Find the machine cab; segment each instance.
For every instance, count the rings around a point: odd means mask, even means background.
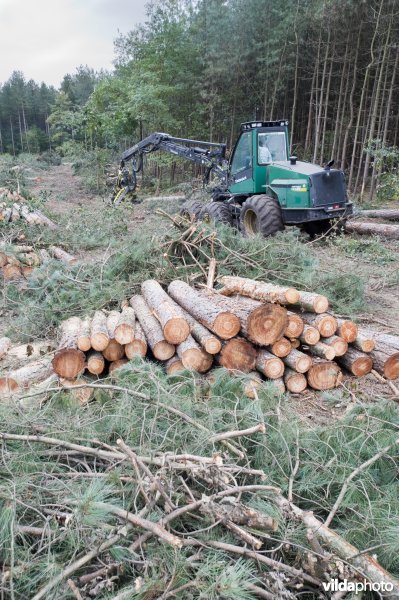
[[[240,135],[233,150],[229,166],[229,192],[234,193],[253,194],[266,192],[266,166],[271,163],[288,160],[288,121],[284,121],[254,122],[242,123]]]

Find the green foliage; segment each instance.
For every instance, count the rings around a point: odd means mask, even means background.
[[[395,146],[388,146],[380,139],[372,139],[366,146],[364,152],[370,152],[373,158],[376,169],[380,174],[377,186],[377,196],[380,201],[399,200],[399,174],[398,170],[399,156],[399,149]]]

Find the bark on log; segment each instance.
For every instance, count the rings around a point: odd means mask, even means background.
[[[286,356],[290,353],[292,349],[292,345],[290,340],[284,337],[270,345],[266,349],[270,352],[277,357],[282,358]]]
[[[41,341],[43,342],[35,342],[26,344],[22,344],[17,346],[12,347],[8,350],[5,360],[17,360],[36,359],[52,353],[55,349],[53,342]]]
[[[350,372],[355,376],[360,377],[370,373],[373,367],[373,359],[369,354],[365,354],[354,348],[349,347],[347,353],[343,356],[337,357],[337,361],[342,365]]]
[[[287,390],[293,393],[300,393],[304,391],[307,387],[307,379],[303,374],[293,370],[290,367],[285,369],[283,380]]]
[[[362,235],[378,235],[390,239],[394,239],[399,240],[399,225],[381,224],[365,222],[361,222],[349,220],[350,221],[346,221],[345,230],[350,233],[356,233]]]
[[[299,336],[299,340],[304,344],[309,346],[317,344],[320,340],[320,333],[318,329],[310,325],[306,324],[304,327],[302,334]]]
[[[375,333],[374,337],[378,346],[384,345],[393,349],[399,351],[399,336],[391,335],[392,334],[379,333]]]
[[[352,345],[359,350],[366,353],[370,353],[375,347],[375,341],[371,334],[367,334],[361,331],[359,331],[357,336]]]
[[[234,296],[227,297],[207,291],[200,294],[206,299],[210,298],[214,302],[223,309],[236,315],[240,320],[242,334],[250,341],[258,345],[269,345],[282,338],[289,322],[286,309],[277,304],[263,303],[246,297]]]
[[[338,356],[343,356],[347,351],[349,346],[348,345],[347,341],[341,337],[336,335],[335,335],[328,338],[323,338],[323,343],[325,344],[333,347],[335,351],[335,356],[340,357]]]
[[[325,390],[332,389],[338,386],[342,379],[342,373],[340,367],[335,362],[319,360],[320,361],[314,361],[311,367],[307,373],[307,378],[309,386],[316,390]]]
[[[115,340],[121,345],[125,345],[130,343],[134,341],[135,337],[135,322],[136,320],[134,311],[132,307],[128,306],[123,308],[118,320],[114,333]]]
[[[286,388],[284,380],[284,377],[281,377],[270,381],[276,389],[280,394],[284,394],[286,392]],[[286,373],[286,368],[285,371]]]
[[[105,360],[103,354],[99,352],[95,351],[90,351],[87,357],[87,370],[91,373],[95,375],[99,375],[104,372],[105,366]]]
[[[302,334],[304,327],[304,321],[300,315],[291,311],[287,311],[288,319],[288,324],[284,335],[289,338],[298,338]]]
[[[141,326],[150,347],[155,357],[159,360],[167,360],[175,354],[175,346],[167,342],[163,334],[161,326],[158,321],[154,316],[142,296],[136,295],[131,298],[130,303]]]
[[[368,210],[361,210],[361,216],[375,218],[380,218],[390,220],[399,220],[399,210],[395,209],[372,209]]]
[[[53,370],[50,359],[47,358],[32,362],[18,369],[11,371],[5,376],[0,378],[0,396],[14,392],[21,388],[26,388],[30,385],[37,382],[42,381],[48,377],[53,373]]]
[[[182,307],[181,311],[182,310],[184,317],[188,323],[190,328],[190,332],[192,336],[204,349],[207,353],[214,355],[219,353],[221,349],[222,345],[220,340],[211,332],[197,321],[186,311]]]
[[[322,337],[330,337],[335,334],[337,329],[338,325],[337,321],[334,316],[326,313],[318,314],[304,313],[302,316],[305,322],[310,325],[318,329]]]
[[[285,367],[283,361],[279,358],[272,354],[266,350],[261,349],[257,352],[256,367],[263,374],[270,379],[277,379],[282,377],[284,373]]]
[[[62,249],[56,246],[51,246],[47,249],[52,256],[66,264],[72,264],[76,262],[77,258],[69,254],[69,253]]]
[[[185,319],[181,309],[180,305],[173,301],[163,289],[159,283],[155,280],[147,280],[142,283],[141,290],[145,300],[148,305],[160,322],[165,339],[172,344],[179,344],[185,340],[189,336],[190,330],[189,325]]]
[[[198,321],[217,335],[223,339],[229,339],[237,335],[240,329],[240,322],[238,317],[232,313],[224,311],[220,306],[210,300],[206,299],[198,292],[182,281],[176,280],[169,285],[168,290],[173,299],[179,304]]]
[[[369,354],[374,364],[374,369],[388,379],[393,380],[399,378],[399,351],[392,351],[388,352],[381,350],[382,346],[377,344],[376,349]]]
[[[319,314],[324,313],[329,309],[329,303],[327,297],[322,295],[304,291],[300,291],[299,299],[297,303],[296,302],[297,306],[306,311]]]
[[[84,318],[86,319],[81,320],[80,330],[78,335],[77,342],[77,346],[80,351],[86,352],[91,349],[91,320],[88,318]]]
[[[231,276],[225,276],[221,278],[221,282],[225,287],[220,291],[224,295],[229,296],[233,294],[238,294],[265,302],[279,303],[284,305],[289,304],[296,304],[299,300],[300,294],[296,289],[280,286],[276,284],[261,282],[246,278]]]
[[[107,318],[105,314],[101,311],[96,311],[92,319],[91,324],[91,339],[90,337],[91,346],[94,350],[103,351],[107,346],[109,342],[109,336],[107,324]]]
[[[167,375],[172,375],[183,370],[185,368],[182,362],[178,356],[176,355],[175,355],[169,359],[165,364],[165,368]]]
[[[128,364],[129,361],[126,359],[121,359],[114,361],[109,364],[109,374],[112,375],[116,371],[125,365]]]
[[[136,319],[135,326],[134,340],[128,344],[125,345],[125,354],[128,359],[132,359],[137,356],[145,357],[147,353],[147,343],[144,332],[139,322]]]
[[[217,357],[218,363],[222,366],[230,370],[235,370],[247,373],[255,370],[257,354],[256,350],[252,344],[243,338],[238,337],[224,342],[221,352]]]
[[[353,342],[356,338],[358,333],[358,329],[357,325],[353,321],[339,318],[337,320],[338,328],[336,332],[338,336],[339,336],[349,343]]]
[[[110,339],[109,343],[102,353],[105,359],[111,362],[116,361],[121,359],[125,356],[125,352],[124,347],[118,342],[114,339]]]
[[[325,344],[322,342],[318,342],[317,344],[309,346],[309,352],[313,355],[320,358],[324,359],[328,361],[332,361],[335,358],[336,354],[334,347],[330,345]]]
[[[7,353],[11,347],[11,340],[7,337],[4,337],[0,338],[0,359],[4,357]]]
[[[108,313],[106,321],[107,331],[109,340],[114,339],[115,339],[115,330],[119,320],[120,316],[120,312],[115,310],[113,310]]]
[[[289,367],[293,370],[299,373],[304,373],[308,371],[312,364],[312,360],[311,357],[298,350],[293,349],[288,356],[282,359],[285,365]]]
[[[202,373],[206,372],[212,367],[213,357],[202,349],[190,334],[186,339],[177,346],[176,350],[179,358],[186,369]]]
[[[261,377],[257,371],[251,371],[248,375],[248,380],[245,381],[244,386],[244,393],[247,398],[251,399],[255,399],[257,396],[257,390],[261,387],[263,382]]]
[[[52,361],[53,369],[60,377],[71,380],[76,379],[83,370],[85,366],[85,354],[77,348],[77,341],[81,327],[81,320],[76,317],[72,317],[62,323],[60,327],[60,337],[59,348]]]

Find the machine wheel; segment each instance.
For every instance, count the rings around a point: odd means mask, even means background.
[[[232,226],[233,224],[233,217],[231,211],[229,207],[225,202],[221,201],[214,201],[216,202],[211,202],[205,205],[202,210],[200,216],[201,220],[209,223],[213,222],[217,224],[226,224]]]
[[[331,220],[327,219],[325,220],[308,222],[303,224],[302,228],[310,237],[312,240],[316,237],[324,235],[328,233],[332,226]]]
[[[190,220],[198,220],[201,212],[204,206],[201,202],[195,201],[188,201],[183,204],[179,212],[180,215]]]
[[[248,198],[242,205],[240,216],[240,229],[243,234],[248,237],[259,234],[265,237],[271,236],[284,229],[284,224],[280,205],[277,199],[271,197],[266,195],[256,195]]]

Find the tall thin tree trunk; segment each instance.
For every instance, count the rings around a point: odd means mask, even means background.
[[[297,96],[298,80],[299,58],[299,41],[297,29],[297,23],[299,8],[299,0],[297,0],[296,13],[294,24],[294,32],[296,43],[296,56],[295,61],[294,84],[294,90],[292,108],[291,113],[290,132],[291,130],[290,143],[290,153],[292,154],[293,141],[295,128],[296,125],[295,120],[296,116]]]
[[[323,64],[323,68],[321,84],[319,95],[319,101],[317,111],[317,115],[315,131],[315,136],[313,158],[313,163],[315,163],[317,159],[318,154],[321,126],[323,106],[324,90],[326,76],[328,56],[330,47],[331,29],[329,24],[328,32],[328,36],[326,46]]]
[[[15,155],[15,147],[14,136],[13,132],[12,119],[10,115],[10,123],[11,137],[13,152],[14,157]]]
[[[336,152],[337,144],[339,148],[338,138],[339,140],[339,134],[342,130],[342,119],[341,110],[343,113],[346,105],[347,94],[349,81],[349,77],[347,77],[347,63],[349,43],[349,34],[346,45],[344,60],[342,69],[339,93],[338,98],[338,105],[336,114],[335,119],[335,123],[333,140],[331,152],[331,156],[334,158]],[[344,82],[346,82],[345,89],[345,95],[343,92],[344,86]]]
[[[311,93],[309,102],[308,115],[306,134],[305,145],[305,153],[309,148],[311,140],[312,127],[313,115],[313,109],[315,93],[316,74],[317,70],[315,64],[313,71],[311,87]]]
[[[356,88],[357,78],[357,65],[359,53],[361,34],[362,24],[361,22],[359,29],[355,54],[353,65],[352,85],[349,100],[349,109],[350,113],[348,122],[346,127],[345,132],[341,155],[341,162],[340,166],[344,171],[346,164],[346,154],[349,134],[352,127],[353,122],[354,118],[354,96]]]
[[[331,57],[329,74],[324,104],[325,104],[324,117],[323,128],[321,148],[320,157],[320,163],[323,164],[324,160],[324,156],[325,142],[327,122],[328,115],[329,101],[332,73],[333,61]],[[334,54],[334,46],[333,50],[332,54]]]

